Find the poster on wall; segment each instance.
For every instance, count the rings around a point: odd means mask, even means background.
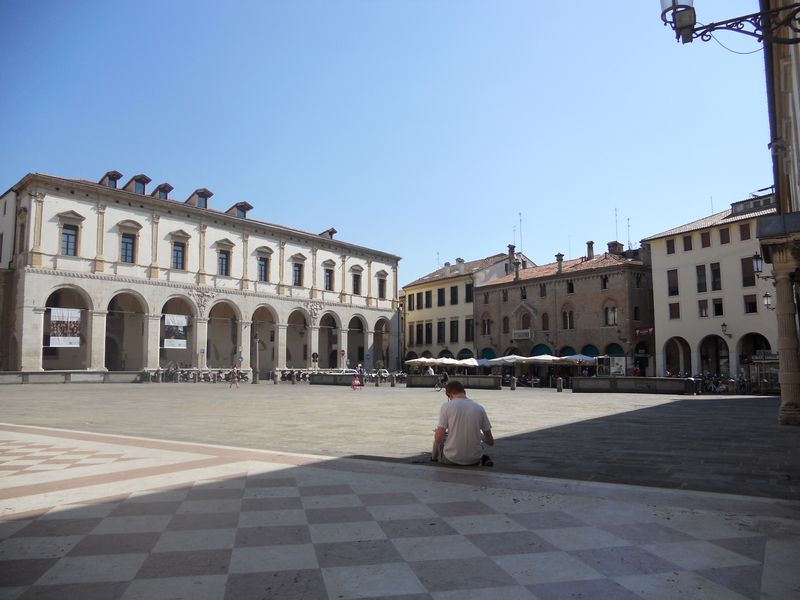
[[[81,321],[81,309],[54,308],[50,308],[50,334],[49,347],[76,347],[80,346]]]
[[[188,317],[185,315],[164,314],[164,339],[163,348],[187,349],[186,329],[188,324]]]

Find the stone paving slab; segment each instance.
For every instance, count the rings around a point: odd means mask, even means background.
[[[773,397],[721,396],[677,396],[626,394],[575,394],[547,389],[504,390],[475,390],[469,394],[486,407],[497,443],[491,451],[496,470],[511,473],[795,499],[800,500],[800,428],[777,425],[778,399]],[[0,387],[0,421],[264,449],[345,457],[364,457],[403,462],[425,461],[443,395],[432,390],[366,386],[361,392],[339,387],[280,384],[243,385],[238,391],[222,384],[129,384],[11,385]]]
[[[375,599],[541,599],[575,597],[650,599],[693,598],[791,598],[800,594],[797,566],[800,556],[800,503],[785,500],[512,475],[497,472],[325,457],[0,423],[0,465],[11,467],[0,481],[0,598],[162,599]]]

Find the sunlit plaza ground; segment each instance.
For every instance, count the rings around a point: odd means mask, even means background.
[[[230,390],[227,384],[31,385],[0,387],[0,492],[3,498],[0,531],[0,598],[353,598],[659,598],[790,598],[800,593],[796,566],[800,557],[799,430],[778,426],[776,397],[580,394],[544,389],[474,391],[469,395],[487,407],[497,443],[491,450],[494,468],[448,468],[429,463],[426,457],[443,394],[429,389],[336,387],[263,383]]]

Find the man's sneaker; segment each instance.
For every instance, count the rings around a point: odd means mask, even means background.
[[[481,466],[492,467],[493,465],[494,464],[489,455],[485,454],[484,453],[481,457],[480,462]]]

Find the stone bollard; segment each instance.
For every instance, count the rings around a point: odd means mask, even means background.
[[[516,377],[512,377],[510,383],[510,390],[516,390],[517,384],[517,379]]]
[[[396,387],[396,377],[393,373],[390,377],[390,387]]]
[[[375,387],[379,387],[380,385],[380,377],[378,376],[376,376],[375,383]]]
[[[278,383],[278,378],[277,373],[278,372],[274,371],[272,373],[272,378],[273,384],[277,385]]]
[[[556,381],[556,386],[557,392],[562,392],[563,390],[563,379],[562,377],[558,377]]]

